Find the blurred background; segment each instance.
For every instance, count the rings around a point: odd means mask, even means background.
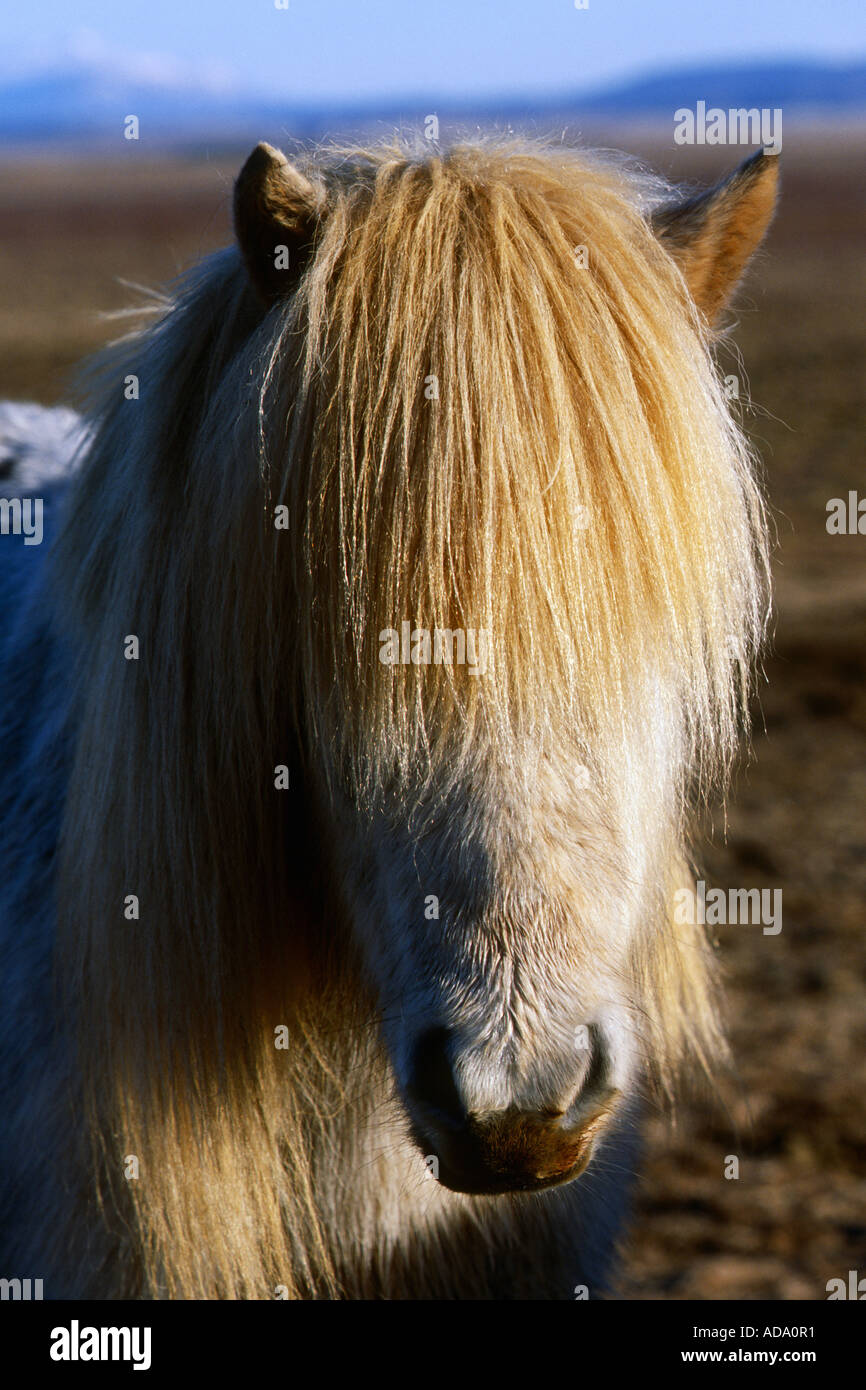
[[[783,193],[779,218],[737,301],[721,361],[739,381],[738,414],[761,453],[777,530],[775,638],[755,708],[755,747],[704,842],[707,882],[723,887],[783,889],[783,929],[773,937],[747,925],[717,928],[736,1064],[734,1074],[680,1104],[674,1120],[653,1109],[619,1296],[628,1298],[825,1299],[827,1281],[866,1266],[866,536],[827,534],[827,502],[866,487],[866,273],[866,10],[858,0],[765,0],[685,7],[676,0],[441,0],[417,7],[406,0],[153,0],[141,7],[82,0],[71,10],[62,0],[41,0],[39,7],[6,8],[0,23],[0,399],[65,400],[71,368],[117,330],[103,315],[132,301],[135,285],[160,285],[230,237],[230,183],[250,145],[263,138],[289,149],[326,137],[377,139],[401,127],[422,136],[428,116],[437,116],[442,142],[491,127],[628,151],[677,181],[711,181],[746,157],[747,147],[676,144],[675,111],[707,107],[781,110],[783,123]],[[739,1179],[724,1178],[728,1155],[739,1157]]]

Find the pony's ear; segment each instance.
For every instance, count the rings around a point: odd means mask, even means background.
[[[251,281],[261,298],[269,305],[288,291],[314,242],[324,207],[324,193],[290,163],[282,152],[265,143],[259,143],[249,156],[236,181],[234,191],[234,218],[235,232]]]
[[[774,214],[778,184],[778,155],[762,149],[749,158],[722,182],[705,192],[683,201],[663,206],[653,214],[652,225],[657,237],[679,265],[694,300],[710,322],[714,321],[734,292],[749,260],[762,241]]]

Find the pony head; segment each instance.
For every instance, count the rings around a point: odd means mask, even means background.
[[[291,557],[308,747],[315,749],[347,912],[375,991],[397,1083],[423,1153],[437,1156],[440,1181],[464,1192],[530,1191],[574,1177],[658,1038],[671,1039],[670,956],[678,954],[680,1031],[698,1040],[709,1019],[692,942],[662,942],[689,788],[725,762],[763,614],[761,511],[743,446],[723,407],[694,297],[714,315],[767,223],[777,162],[763,155],[710,197],[647,218],[639,187],[613,166],[516,150],[458,149],[443,157],[354,159],[327,179],[307,179],[275,151],[259,146],[240,175],[235,196],[237,234],[253,285],[304,343],[304,371],[279,383],[266,410],[289,439],[277,475],[298,548]],[[306,263],[302,285],[286,292],[279,248]],[[665,967],[647,990],[647,960]]]
[[[254,150],[235,186],[237,244],[200,270],[162,320],[113,360],[114,380],[133,363],[143,389],[132,436],[128,407],[107,408],[58,551],[67,582],[66,626],[82,633],[82,728],[72,802],[79,812],[96,785],[104,835],[69,824],[66,860],[78,942],[76,979],[108,976],[109,1022],[86,1029],[94,1058],[109,1051],[117,1108],[143,1144],[160,1128],[166,1164],[197,1106],[223,1137],[200,1145],[211,1176],[181,1211],[165,1179],[147,1229],[164,1271],[179,1222],[191,1246],[220,1199],[285,1164],[285,1105],[263,1037],[287,988],[292,934],[309,939],[324,976],[340,974],[349,1036],[357,999],[380,1020],[381,1058],[414,1141],[445,1186],[466,1194],[530,1192],[573,1179],[648,1071],[666,1085],[685,1056],[707,1063],[721,1045],[700,929],[671,925],[673,893],[686,882],[689,811],[725,781],[767,612],[765,517],[747,446],[730,416],[713,361],[711,328],[773,213],[777,159],[760,154],[709,194],[683,201],[615,160],[521,145],[482,145],[420,155],[401,149],[330,153],[297,168],[267,145]],[[137,954],[101,962],[98,920],[140,880],[151,896]],[[142,656],[132,692],[94,681],[125,632],[140,634]],[[251,1223],[275,1231],[281,1214],[246,1200]],[[322,868],[316,893],[298,891],[310,854]],[[309,1130],[309,1089],[298,1091],[295,1136]],[[219,1108],[202,1080],[221,1076]]]

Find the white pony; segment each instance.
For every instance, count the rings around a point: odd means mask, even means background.
[[[765,519],[746,444],[729,416],[711,356],[710,326],[765,232],[775,201],[777,159],[758,153],[716,189],[685,200],[612,160],[539,146],[479,144],[421,156],[391,148],[319,156],[302,171],[266,145],[254,150],[235,187],[237,246],[196,268],[158,320],[108,354],[87,424],[66,415],[0,416],[19,491],[38,485],[19,439],[48,457],[46,545],[4,534],[0,585],[0,932],[7,983],[3,1024],[2,1269],[43,1278],[47,1297],[567,1298],[603,1293],[626,1204],[642,1093],[651,1082],[669,1090],[682,1061],[708,1066],[721,1047],[707,953],[697,929],[672,924],[673,894],[686,883],[689,811],[724,782],[767,613]],[[56,521],[56,481],[77,444],[84,456]],[[485,668],[459,658],[483,631]]]

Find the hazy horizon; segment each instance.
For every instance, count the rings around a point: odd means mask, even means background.
[[[509,96],[515,99],[587,92],[668,69],[726,63],[801,62],[851,63],[866,58],[866,8],[857,0],[840,0],[820,12],[804,0],[726,0],[725,6],[688,12],[673,0],[586,0],[588,8],[577,9],[573,0],[442,0],[409,10],[402,0],[258,0],[254,7],[237,0],[192,0],[182,8],[173,0],[154,0],[146,7],[119,7],[110,0],[80,0],[72,25],[66,0],[43,0],[38,9],[7,10],[0,21],[0,81],[88,61],[113,65],[120,75],[205,86],[216,94],[249,93],[294,103],[353,104],[435,94],[439,98],[472,101]]]

